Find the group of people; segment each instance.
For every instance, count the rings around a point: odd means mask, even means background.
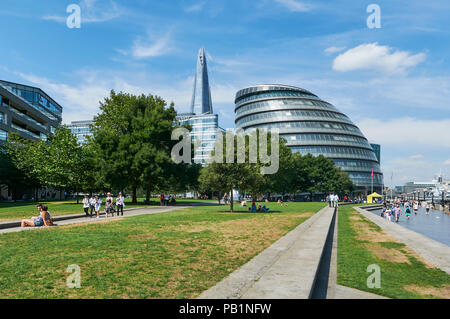
[[[171,195],[162,193],[160,195],[160,206],[168,206],[170,204],[174,205],[176,202],[175,197]]]
[[[338,207],[339,200],[339,196],[337,194],[331,193],[327,196],[327,200],[329,204],[329,207]]]
[[[118,195],[115,199],[112,197],[109,191],[105,200],[105,210],[104,210],[106,218],[111,214],[112,218],[117,211],[117,216],[123,216],[123,210],[125,206],[124,197],[120,191]],[[92,196],[89,199],[88,195],[85,195],[83,201],[83,207],[86,217],[92,218],[95,211],[96,218],[100,218],[100,212],[102,204],[102,200],[98,195]]]
[[[260,204],[256,205],[256,203],[253,199],[251,207],[248,207],[248,211],[251,212],[270,212],[268,211],[271,209],[267,208],[265,204],[263,205]],[[244,198],[241,202],[241,206],[244,207],[248,206],[247,205],[246,201]],[[267,203],[268,201],[266,198],[265,202]]]
[[[400,201],[396,200],[390,205],[385,204],[381,213],[381,217],[385,218],[389,221],[399,222],[400,215],[402,215],[404,210],[406,219],[410,219],[412,214],[417,215],[420,206],[423,206],[421,203],[414,201]],[[431,206],[427,201],[424,206],[427,216],[430,212]]]

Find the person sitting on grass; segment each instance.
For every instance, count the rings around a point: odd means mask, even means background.
[[[251,212],[256,212],[256,204],[254,200],[252,203],[251,210]]]
[[[269,212],[269,208],[266,207],[266,205],[263,205],[262,210],[264,212]]]
[[[25,219],[21,221],[21,227],[33,227],[52,226],[53,224],[53,220],[51,215],[48,211],[48,209],[47,205],[43,205],[39,204],[38,207],[39,212],[40,210],[40,215],[37,217],[33,217],[30,219]]]

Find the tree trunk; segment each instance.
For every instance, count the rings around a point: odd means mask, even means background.
[[[146,203],[150,203],[151,191],[151,181],[149,181],[147,185],[146,194]]]
[[[230,211],[233,212],[233,190],[231,190],[230,195]]]
[[[132,188],[132,202],[133,204],[137,204],[137,186],[133,185]]]
[[[77,204],[79,204],[79,200],[78,191],[76,192]]]

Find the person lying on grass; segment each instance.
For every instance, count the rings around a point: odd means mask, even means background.
[[[37,217],[33,217],[30,219],[25,219],[21,221],[21,227],[33,227],[52,226],[53,222],[52,217],[48,211],[48,209],[47,205],[43,205],[39,204],[38,207],[39,212],[40,210],[40,215]]]

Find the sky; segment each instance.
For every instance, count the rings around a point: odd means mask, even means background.
[[[387,186],[400,185],[410,181],[428,181],[441,172],[450,180],[450,19],[450,0],[394,0],[338,0],[334,1],[320,0],[181,0],[1,0],[0,13],[0,79],[41,87],[63,107],[63,122],[92,119],[99,109],[99,103],[112,89],[135,94],[155,94],[174,104],[178,112],[189,112],[197,53],[200,47],[206,48],[214,111],[219,114],[220,127],[234,128],[234,96],[239,89],[255,84],[278,83],[305,88],[331,103],[351,118],[371,142],[382,144],[381,164]],[[72,4],[80,5],[81,28],[68,28],[66,8]],[[371,3],[380,7],[380,28],[368,28],[367,18],[374,12],[366,10]]]

